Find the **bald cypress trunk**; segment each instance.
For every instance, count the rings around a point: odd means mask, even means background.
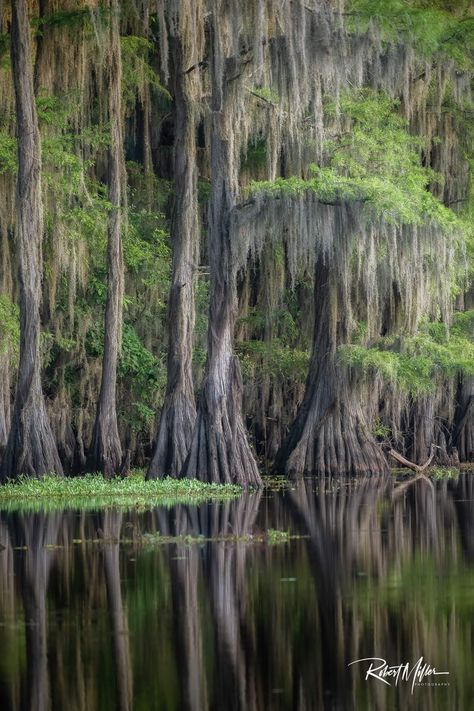
[[[230,223],[232,210],[236,202],[236,190],[232,167],[232,122],[231,79],[235,78],[241,69],[239,58],[225,58],[219,19],[225,10],[221,0],[215,0],[213,4],[211,52],[211,182],[209,221],[210,301],[208,340],[208,356],[206,370],[190,452],[184,467],[184,475],[212,482],[234,482],[244,485],[260,485],[261,481],[253,453],[248,442],[242,415],[242,380],[239,362],[233,351],[234,329],[237,309],[236,272],[233,256]]]
[[[122,224],[122,209],[126,202],[124,185],[125,179],[125,171],[123,147],[123,123],[121,89],[122,69],[120,43],[119,7],[118,0],[109,0],[111,12],[110,38],[107,74],[107,86],[109,101],[109,117],[111,133],[108,174],[109,180],[108,196],[112,206],[109,214],[107,256],[107,296],[105,312],[104,348],[101,385],[88,463],[88,469],[102,472],[108,477],[118,474],[122,463],[122,449],[118,431],[116,406],[117,366],[121,340],[122,303],[123,293],[123,265],[121,236]]]
[[[337,276],[322,258],[316,264],[315,283],[315,324],[312,355],[303,403],[288,436],[276,458],[274,467],[277,472],[294,476],[315,474],[322,475],[360,475],[387,472],[388,465],[370,430],[364,414],[364,401],[359,392],[357,382],[351,381],[346,370],[336,365],[337,347],[344,341],[344,317],[340,312],[341,301]]]
[[[454,443],[457,448],[460,462],[474,462],[474,376],[463,376],[459,385],[457,403],[457,409],[455,421]],[[464,298],[464,311],[474,309],[474,288],[471,288]]]
[[[196,120],[190,88],[191,77],[184,72],[183,59],[184,47],[180,38],[171,38],[175,111],[174,173],[175,185],[175,200],[172,219],[171,234],[173,254],[172,279],[169,301],[168,320],[169,343],[168,348],[167,387],[157,435],[156,445],[148,474],[149,479],[161,477],[165,475],[176,476],[180,474],[190,446],[196,415],[192,371],[193,337],[195,316],[194,295],[194,277],[198,255],[199,236],[197,193],[196,138]]]
[[[26,0],[16,0],[12,3],[11,56],[16,105],[18,144],[18,168],[16,202],[16,244],[20,299],[20,358],[13,416],[8,440],[2,463],[0,479],[15,478],[21,474],[40,477],[49,472],[63,473],[46,409],[41,385],[40,324],[42,245],[41,145],[35,104],[28,9]]]
[[[470,376],[463,379],[460,386],[458,404],[458,418],[455,441],[458,451],[460,462],[474,462],[474,377]]]

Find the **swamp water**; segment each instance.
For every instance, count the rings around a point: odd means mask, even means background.
[[[148,510],[110,508],[100,511],[0,511],[0,708],[71,711],[104,709],[253,711],[333,709],[474,709],[474,475],[463,472],[458,479],[431,483],[422,480],[407,486],[373,480],[353,482],[304,480],[297,485],[245,494],[235,500]],[[379,657],[392,666],[408,664],[408,677],[365,678],[370,662],[349,663],[365,657]],[[415,677],[413,667],[421,656],[430,666],[450,674]]]

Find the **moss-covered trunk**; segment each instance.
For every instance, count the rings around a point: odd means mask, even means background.
[[[315,474],[320,475],[361,475],[386,472],[388,468],[387,462],[371,431],[364,412],[364,402],[357,383],[351,380],[347,371],[337,365],[337,348],[343,342],[344,318],[340,311],[340,287],[335,271],[320,258],[317,262],[315,276],[315,324],[312,354],[304,399],[288,436],[276,458],[274,467],[277,472],[294,476]]]
[[[234,330],[237,306],[236,271],[233,259],[230,224],[231,212],[236,200],[232,166],[232,108],[230,79],[239,75],[239,58],[225,59],[219,19],[223,7],[220,0],[213,2],[211,81],[212,86],[211,109],[211,188],[209,220],[210,299],[207,365],[190,452],[183,470],[185,475],[213,482],[235,482],[245,486],[261,484],[254,455],[248,442],[242,415],[242,381],[239,362],[233,351]]]
[[[108,477],[119,474],[122,462],[122,449],[118,431],[116,404],[117,378],[117,368],[121,337],[123,288],[122,225],[122,210],[126,201],[125,190],[125,171],[123,147],[123,122],[121,89],[122,71],[119,26],[119,5],[117,0],[110,0],[109,4],[111,12],[109,55],[107,70],[107,80],[111,139],[108,172],[109,187],[108,194],[111,205],[108,228],[107,259],[107,296],[105,312],[104,337],[104,347],[101,384],[94,427],[88,461],[88,468],[93,471],[101,471]]]
[[[164,475],[179,476],[190,447],[196,415],[192,368],[193,342],[195,314],[194,295],[194,283],[199,247],[199,227],[197,197],[196,134],[196,120],[190,86],[192,79],[184,72],[183,60],[185,49],[180,38],[171,38],[175,111],[174,171],[175,195],[171,229],[173,260],[168,315],[168,331],[169,337],[166,393],[158,430],[155,449],[148,473],[148,478],[156,478]]]
[[[2,462],[0,479],[15,478],[21,474],[40,477],[49,472],[63,473],[46,409],[41,385],[40,324],[42,243],[41,148],[33,85],[33,77],[28,9],[26,0],[12,1],[11,52],[12,68],[15,92],[18,142],[18,168],[16,202],[17,239],[16,244],[20,298],[20,358],[13,416],[8,440]]]
[[[456,416],[455,423],[454,441],[461,462],[474,462],[474,376],[463,376],[460,380],[458,391]],[[466,311],[474,309],[474,287],[472,287],[464,297],[464,310]]]

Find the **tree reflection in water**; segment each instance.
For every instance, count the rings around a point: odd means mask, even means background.
[[[103,512],[0,513],[0,709],[8,709],[188,709],[192,711],[211,709],[422,709],[472,708],[474,689],[470,664],[474,634],[474,478],[466,472],[456,480],[430,484],[421,480],[401,489],[385,478],[343,482],[307,480],[279,492],[249,493],[232,502],[156,509],[148,512],[107,510]],[[450,686],[414,688],[402,683],[396,689],[371,679],[365,681],[363,667],[347,667],[350,660],[379,655],[392,664],[415,661],[421,656],[439,669],[450,671]],[[271,545],[265,533],[271,528],[300,535],[280,545]],[[178,538],[169,543],[142,535],[153,532]]]

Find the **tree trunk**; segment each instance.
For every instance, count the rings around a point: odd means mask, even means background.
[[[21,474],[38,477],[50,472],[63,473],[46,409],[41,385],[40,320],[42,249],[41,145],[35,104],[28,11],[26,0],[16,0],[12,5],[11,48],[12,69],[15,92],[18,141],[18,168],[16,206],[17,219],[16,234],[20,298],[20,355],[18,377],[12,421],[8,440],[2,463],[0,479],[16,478]]]
[[[443,383],[432,393],[419,397],[412,405],[407,429],[409,433],[407,438],[411,443],[406,453],[409,459],[421,465],[428,458],[432,444],[437,445],[434,461],[438,466],[456,466],[458,462],[457,452],[452,450],[451,441],[452,427],[448,420],[442,416],[444,411],[442,397],[445,390],[449,388],[449,383]]]
[[[457,448],[460,462],[474,462],[474,376],[464,376],[461,380],[459,388],[457,409],[455,426],[454,441]],[[464,311],[474,309],[474,290],[472,287],[464,298]]]
[[[0,353],[0,461],[1,459],[1,455],[7,443],[10,426],[10,400],[11,396],[10,391],[10,355],[8,349],[7,352]]]
[[[236,271],[233,259],[230,226],[230,213],[236,201],[231,134],[232,108],[228,78],[237,76],[239,59],[224,59],[219,19],[223,7],[220,0],[213,3],[211,82],[212,86],[211,109],[211,190],[209,220],[210,299],[208,338],[208,356],[206,370],[190,452],[183,469],[184,475],[211,482],[234,482],[245,486],[262,484],[254,455],[248,442],[242,415],[242,381],[239,362],[233,351],[234,328],[237,306]]]
[[[373,473],[384,473],[388,471],[388,464],[373,436],[364,415],[364,403],[358,391],[358,384],[351,380],[347,371],[337,366],[336,358],[338,345],[343,342],[345,329],[339,310],[340,297],[337,276],[330,266],[319,260],[316,266],[315,283],[315,325],[312,356],[303,402],[288,436],[276,458],[274,467],[276,472],[293,476],[308,475],[363,475]]]
[[[111,145],[109,151],[109,200],[112,206],[109,216],[107,255],[107,275],[108,283],[105,313],[104,348],[101,385],[89,456],[88,469],[102,472],[106,477],[116,476],[120,470],[122,461],[122,450],[118,430],[116,406],[117,366],[121,340],[121,330],[123,287],[123,264],[121,239],[122,209],[125,203],[125,169],[123,147],[123,123],[121,89],[122,66],[121,60],[119,16],[120,11],[117,0],[108,0],[111,11],[110,41],[108,69],[109,118],[111,129]]]
[[[455,433],[455,441],[459,456],[459,462],[474,462],[474,377],[463,378],[459,389],[458,406],[457,425]]]
[[[171,44],[173,61],[175,114],[174,172],[175,186],[175,199],[171,231],[173,251],[173,265],[168,317],[169,336],[168,355],[167,387],[157,435],[156,446],[147,477],[153,479],[166,475],[179,476],[191,444],[196,415],[192,371],[193,337],[195,316],[194,297],[194,276],[199,246],[199,232],[197,195],[196,128],[195,112],[190,94],[190,76],[184,73],[182,40],[172,37]]]

